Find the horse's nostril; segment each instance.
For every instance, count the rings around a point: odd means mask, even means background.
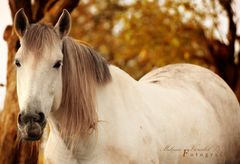
[[[41,123],[43,123],[45,121],[45,117],[44,113],[40,112],[41,113],[37,113],[39,114],[39,118],[38,122]]]
[[[20,112],[18,115],[18,122],[21,126],[22,122],[22,114]]]
[[[18,118],[18,124],[21,126],[25,124],[36,122],[40,124],[43,124],[44,126],[45,122],[45,117],[44,113],[41,112],[37,113],[33,114],[35,113],[21,113],[23,112],[19,113]]]

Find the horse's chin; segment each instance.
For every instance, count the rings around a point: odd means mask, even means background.
[[[40,136],[26,136],[22,137],[23,140],[30,141],[36,141],[40,140],[42,135],[38,135]]]
[[[43,127],[36,122],[34,122],[23,126],[19,126],[19,131],[21,135],[21,139],[28,141],[35,141],[40,140],[43,134],[44,128],[45,127]]]

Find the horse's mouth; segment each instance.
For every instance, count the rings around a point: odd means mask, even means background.
[[[45,125],[43,126],[42,127],[39,123],[35,122],[30,122],[32,123],[29,123],[25,125],[18,125],[18,127],[21,137],[21,139],[29,141],[35,141],[40,140],[43,134],[44,129]]]
[[[35,141],[40,140],[42,135],[26,135],[21,137],[23,138],[21,139],[28,141]]]

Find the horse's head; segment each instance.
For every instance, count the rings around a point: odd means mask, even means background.
[[[30,140],[37,140],[41,138],[46,122],[46,118],[50,112],[59,108],[61,102],[62,90],[62,69],[63,55],[61,50],[62,48],[62,38],[67,35],[70,29],[70,15],[65,9],[54,27],[38,24],[30,24],[22,8],[15,15],[14,23],[15,31],[19,38],[21,45],[16,54],[15,61],[17,69],[17,89],[20,111],[18,118],[18,127],[23,139]]]

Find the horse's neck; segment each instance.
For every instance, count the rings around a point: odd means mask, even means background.
[[[125,101],[124,98],[129,97],[134,94],[136,93],[136,81],[124,71],[114,66],[109,66],[112,78],[112,81],[106,85],[101,87],[98,87],[96,91],[96,99],[97,99],[96,103],[98,118],[103,120],[106,115],[117,113],[116,112],[117,108],[111,108],[118,106]]]
[[[79,136],[79,141],[77,145],[74,150],[70,150],[67,145],[67,140],[68,142],[69,138],[65,138],[61,136],[59,130],[62,128],[57,126],[57,121],[56,119],[52,114],[49,119],[50,132],[46,147],[45,154],[47,160],[49,156],[50,161],[53,160],[52,162],[55,163],[64,163],[69,164],[67,163],[75,164],[80,163],[80,159],[86,160],[87,159],[92,155],[92,152],[96,144],[96,133],[94,132],[90,135],[88,139],[83,139]]]
[[[96,108],[99,121],[98,125],[101,124],[101,121],[108,120],[112,115],[116,115],[118,111],[112,109],[112,107],[122,102],[122,97],[124,97],[124,94],[130,94],[134,87],[133,87],[136,81],[126,73],[118,68],[114,66],[109,66],[112,77],[112,81],[107,84],[103,86],[96,87]],[[79,158],[83,158],[80,156],[85,156],[90,155],[94,148],[98,149],[99,145],[96,141],[102,138],[96,135],[102,134],[97,126],[97,131],[92,134],[89,138],[91,138],[87,142],[79,137],[79,144],[76,148],[75,152],[67,151],[67,148],[65,140],[69,140],[60,136],[59,130],[62,127],[57,127],[57,122],[58,122],[57,118],[51,114],[49,123],[50,125],[50,136],[48,142],[48,149],[49,149],[47,153],[52,153],[49,151],[52,151],[59,156],[67,156],[73,158],[73,160]],[[56,149],[53,148],[56,147]]]

